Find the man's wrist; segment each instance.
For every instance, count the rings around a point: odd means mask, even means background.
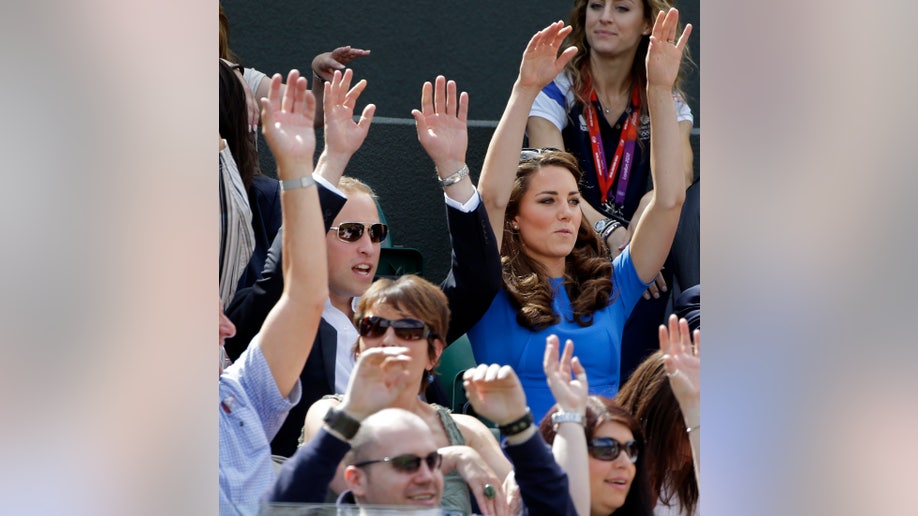
[[[520,433],[533,426],[534,419],[530,409],[527,407],[525,414],[513,420],[508,421],[503,424],[499,424],[500,433],[506,436],[511,436]]]
[[[344,410],[340,408],[330,407],[323,419],[326,426],[336,434],[348,441],[354,437],[359,430],[360,426],[360,421]]]

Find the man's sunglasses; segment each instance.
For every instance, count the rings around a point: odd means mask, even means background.
[[[337,238],[341,241],[351,243],[358,241],[363,235],[366,227],[368,229],[370,238],[372,243],[379,243],[386,239],[388,231],[387,225],[380,223],[368,225],[356,222],[345,222],[329,228],[329,229],[337,232]]]
[[[561,152],[560,149],[555,148],[551,147],[545,147],[541,148],[524,148],[521,150],[520,161],[521,163],[528,160],[533,159],[537,157],[542,154],[554,152]]]
[[[442,462],[442,457],[438,451],[434,451],[424,457],[411,454],[407,454],[394,457],[388,457],[378,460],[369,460],[354,464],[357,467],[364,467],[371,464],[380,463],[388,463],[397,471],[405,473],[415,473],[420,467],[422,462],[425,462],[431,471],[439,469]]]
[[[623,450],[633,464],[637,462],[639,450],[636,441],[630,440],[625,443],[621,443],[615,439],[607,437],[593,439],[588,445],[588,451],[593,458],[604,461],[614,461]]]
[[[377,338],[382,336],[386,333],[387,328],[391,326],[394,330],[396,336],[404,340],[419,340],[430,336],[431,332],[425,323],[419,320],[407,318],[395,320],[391,320],[375,316],[369,316],[360,320],[358,324],[358,332],[360,336],[367,338]]]

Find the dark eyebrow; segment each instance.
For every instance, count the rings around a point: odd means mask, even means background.
[[[557,196],[559,192],[555,191],[542,191],[535,194],[536,195],[541,195],[545,194],[549,195],[553,195]],[[569,196],[574,195],[578,195],[580,194],[579,190],[573,190],[575,191],[570,191],[567,195]]]

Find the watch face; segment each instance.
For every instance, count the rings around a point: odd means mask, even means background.
[[[594,225],[594,229],[597,233],[601,233],[602,231],[610,221],[609,219],[604,219],[597,221]]]

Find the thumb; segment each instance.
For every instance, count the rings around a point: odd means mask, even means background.
[[[361,117],[358,123],[358,127],[362,129],[367,130],[371,124],[374,116],[376,108],[375,104],[368,104],[364,109],[362,113]]]

